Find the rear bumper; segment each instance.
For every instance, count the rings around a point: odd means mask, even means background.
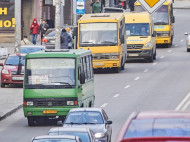
[[[120,67],[120,61],[118,60],[93,60],[93,68],[96,68],[94,69],[99,68],[107,68]]]
[[[46,49],[55,49],[55,44],[51,44],[47,43],[49,44],[43,43],[41,44],[44,45]]]
[[[170,44],[171,42],[171,38],[169,37],[156,37],[156,44]]]
[[[145,50],[128,50],[127,57],[129,59],[134,59],[143,58],[147,58],[151,57],[152,51],[152,49],[149,49]]]
[[[1,83],[10,84],[23,84],[23,80],[13,80],[13,77],[19,77],[24,78],[24,76],[13,76],[10,74],[1,74]]]

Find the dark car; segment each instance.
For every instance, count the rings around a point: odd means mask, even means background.
[[[96,139],[97,140],[101,142],[110,142],[111,140],[112,130],[112,126],[111,128],[112,121],[110,121],[107,115],[103,109],[101,108],[77,108],[75,109],[71,109],[68,114],[64,122],[63,127],[66,128],[90,128],[93,132]]]
[[[46,135],[42,136],[37,136],[31,139],[33,140],[30,142],[82,142],[80,138],[76,136],[66,135],[58,135],[54,136],[50,135]]]
[[[126,121],[118,135],[116,141],[114,142],[132,142],[136,140],[137,141],[156,141],[160,142],[162,140],[163,142],[168,141],[173,141],[177,142],[178,140],[181,141],[186,142],[190,140],[190,112],[186,112],[168,111],[155,111],[153,112],[148,112],[132,113],[128,119]]]
[[[57,127],[55,128],[51,128],[48,133],[50,135],[71,135],[78,136],[82,141],[83,142],[95,142],[95,138],[93,133],[92,130],[91,130],[88,128],[69,128]]]
[[[24,74],[24,68],[25,58],[25,54],[20,54],[19,53],[10,55],[6,58],[4,65],[3,63],[0,63],[0,66],[2,66],[1,75],[1,86],[2,88],[6,86],[4,85],[15,84],[23,84]]]
[[[23,53],[27,54],[39,51],[44,50],[45,50],[45,46],[39,45],[23,45],[25,46],[21,46],[18,48],[16,50],[17,53]]]

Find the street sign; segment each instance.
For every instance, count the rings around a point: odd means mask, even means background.
[[[76,9],[76,13],[80,15],[83,14],[85,14],[85,0],[75,0],[77,1],[76,6],[77,4]]]
[[[144,8],[145,9],[151,14],[161,6],[162,6],[162,4],[167,0],[138,0]]]

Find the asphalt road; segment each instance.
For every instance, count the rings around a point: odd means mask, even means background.
[[[125,121],[129,114],[134,111],[159,110],[190,110],[189,101],[190,95],[188,95],[190,91],[189,83],[190,81],[190,74],[189,76],[190,68],[190,53],[186,52],[185,42],[186,36],[185,38],[184,33],[190,31],[189,25],[190,21],[190,10],[175,10],[176,23],[175,24],[175,34],[173,46],[170,48],[157,48],[157,60],[153,63],[148,63],[142,60],[137,60],[126,63],[125,70],[118,74],[101,72],[95,75],[95,93],[96,97],[95,106],[98,107],[103,107],[107,113],[109,117],[113,122],[113,130],[112,140],[113,142],[120,128]],[[15,113],[4,120],[0,122],[0,141],[13,142],[24,142],[29,141],[34,136],[38,135],[47,134],[48,130],[53,126],[45,126],[27,127],[27,120],[24,118],[22,109],[21,109]],[[8,92],[11,90],[7,87],[6,91]]]

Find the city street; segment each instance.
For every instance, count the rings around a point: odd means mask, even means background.
[[[119,73],[103,72],[99,72],[95,74],[95,94],[96,98],[95,103],[95,107],[103,107],[107,113],[109,118],[113,121],[112,128],[113,128],[112,141],[114,141],[122,125],[126,119],[133,111],[170,110],[189,110],[190,108],[189,102],[190,98],[184,99],[190,92],[190,74],[189,76],[190,68],[190,54],[186,50],[186,39],[185,32],[190,32],[189,24],[190,22],[190,10],[186,9],[174,9],[175,20],[174,29],[175,31],[173,45],[169,48],[157,48],[157,59],[152,63],[148,63],[143,60],[138,60],[128,61],[125,65],[125,70]],[[52,125],[29,127],[27,124],[27,120],[23,114],[23,109],[20,109],[0,122],[0,141],[9,142],[25,142],[30,141],[33,136],[47,134],[48,130],[57,125]],[[8,94],[12,93],[12,97],[17,96],[21,98],[14,98],[17,99],[22,100],[22,88],[0,88],[1,94]]]

